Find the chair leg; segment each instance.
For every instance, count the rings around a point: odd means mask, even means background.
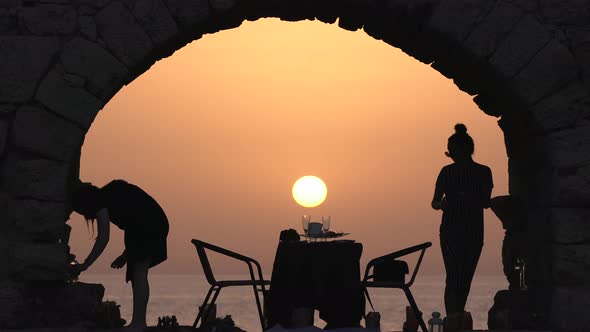
[[[204,327],[204,323],[205,319],[209,316],[210,312],[216,301],[221,289],[221,287],[219,287],[215,289],[215,293],[213,295],[211,302],[204,313],[204,317],[201,323],[201,327]]]
[[[253,288],[259,316],[261,324],[262,330],[263,332],[266,328],[264,320],[263,313],[261,305],[260,299],[256,285],[253,285]]]
[[[422,316],[423,316],[418,307],[409,289],[410,288],[405,287],[403,288],[402,288],[413,310],[415,315],[418,320],[423,332],[428,332],[428,330]]]
[[[196,327],[199,321],[202,316],[202,312],[205,308],[211,295],[213,290],[216,287],[212,286],[209,290],[201,307],[199,308],[198,309],[198,314],[193,324],[193,328],[197,328]]]

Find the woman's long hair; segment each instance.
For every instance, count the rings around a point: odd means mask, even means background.
[[[88,228],[92,227],[92,237],[94,237],[94,224],[98,210],[102,207],[100,193],[100,189],[90,183],[80,183],[74,191],[72,198],[72,207],[74,211],[84,216]]]

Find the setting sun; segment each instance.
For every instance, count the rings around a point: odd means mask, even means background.
[[[323,203],[326,198],[327,194],[327,188],[325,183],[319,178],[315,176],[304,176],[297,180],[293,186],[292,191],[293,196],[296,202],[301,205],[305,207],[314,207],[318,206]]]

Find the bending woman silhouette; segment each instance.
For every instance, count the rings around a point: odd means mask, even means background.
[[[109,226],[111,222],[124,231],[125,249],[121,255],[113,261],[111,268],[120,269],[127,263],[126,282],[131,281],[133,294],[133,316],[129,327],[143,329],[146,325],[146,312],[149,295],[148,270],[167,259],[167,247],[166,240],[169,228],[168,221],[164,211],[154,199],[139,187],[121,180],[114,180],[100,189],[89,183],[83,183],[75,190],[72,201],[73,210],[83,215],[88,222],[97,221],[98,236],[94,245],[86,260],[82,263],[73,267],[79,273],[89,268],[103,251],[109,240]]]
[[[483,208],[489,208],[491,192],[493,187],[492,174],[490,168],[473,161],[474,144],[472,138],[468,135],[466,126],[462,124],[457,124],[453,135],[449,137],[446,155],[455,162],[443,167],[437,179],[432,204],[432,208],[443,211],[442,222],[440,226],[440,240],[446,275],[446,284],[444,298],[447,315],[464,311],[472,280],[481,252],[483,244]]]

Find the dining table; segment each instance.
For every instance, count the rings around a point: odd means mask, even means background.
[[[298,308],[309,308],[319,311],[319,317],[327,323],[326,329],[346,327],[355,327],[360,326],[360,321],[364,315],[365,301],[360,279],[360,259],[363,247],[361,243],[350,241],[328,241],[311,242],[303,241],[282,241],[278,244],[272,271],[271,282],[268,297],[267,310],[268,327],[278,324],[287,328],[293,326],[292,317],[294,310]]]

